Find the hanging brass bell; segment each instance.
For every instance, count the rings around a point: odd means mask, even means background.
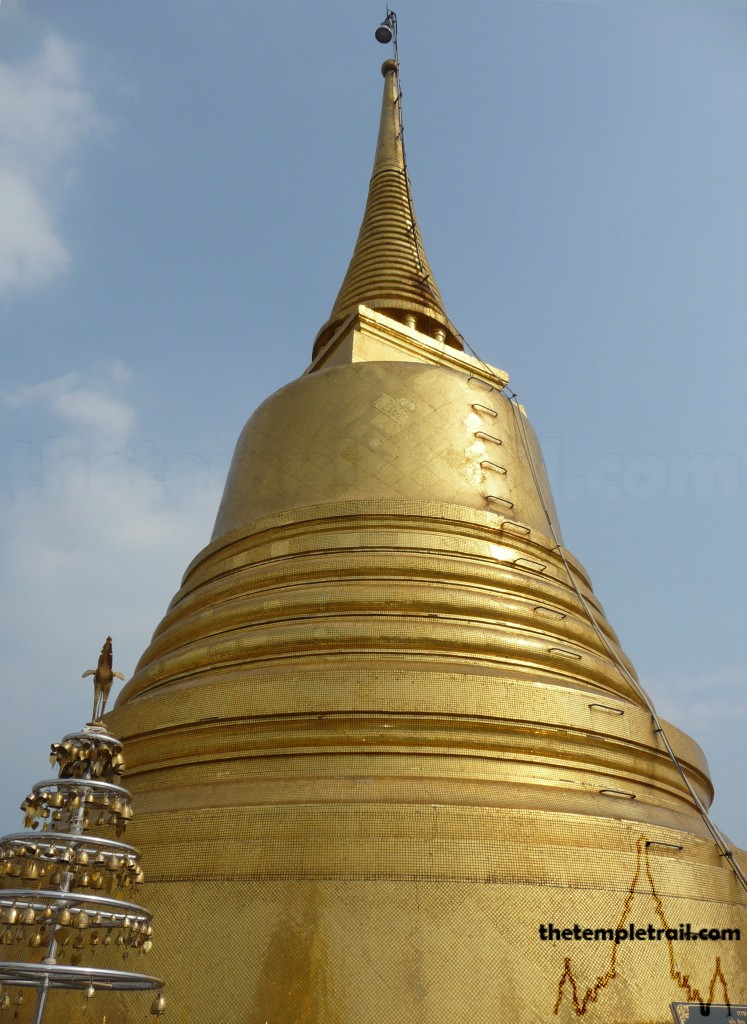
[[[72,919],[72,916],[68,907],[63,907],[59,913],[57,919],[57,924],[64,926],[69,925]]]
[[[35,880],[39,878],[39,869],[36,861],[26,861],[20,876],[25,879]]]
[[[152,1016],[160,1016],[165,1012],[166,1002],[163,992],[160,992],[154,1000],[150,1012]]]
[[[35,931],[32,935],[29,941],[29,947],[36,948],[42,945],[42,935],[40,931]]]
[[[73,926],[79,929],[84,929],[88,927],[90,918],[85,910],[81,910],[78,914],[76,914],[72,921]]]
[[[34,924],[36,919],[36,914],[34,908],[30,906],[27,906],[20,916],[20,923],[25,925]]]
[[[95,988],[91,982],[88,987],[85,991],[85,997],[87,1000],[92,998],[95,994]]]
[[[4,1011],[9,1008],[10,1004],[10,997],[7,992],[3,992],[0,996],[0,1011]]]
[[[89,863],[89,856],[86,850],[84,849],[76,854],[75,860],[76,864],[82,866],[87,866]]]
[[[11,925],[16,923],[18,919],[19,913],[14,904],[12,906],[4,908],[2,912],[2,922]]]

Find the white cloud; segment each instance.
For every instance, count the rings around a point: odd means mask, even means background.
[[[90,708],[90,687],[79,676],[94,664],[105,636],[114,635],[115,667],[129,676],[192,558],[208,542],[225,474],[225,459],[212,464],[195,454],[166,457],[140,439],[137,412],[127,397],[129,372],[119,363],[97,373],[70,373],[56,379],[21,386],[0,394],[0,406],[17,442],[7,491],[0,496],[0,699],[4,721],[19,725],[3,739],[2,766],[9,776],[0,796],[0,834],[19,827],[14,810],[32,783],[45,776],[49,743],[85,723]]]
[[[39,193],[19,175],[0,166],[0,293],[16,288],[43,285],[65,270],[69,262],[69,255],[60,238],[55,234],[49,214]]]
[[[702,729],[718,731],[727,723],[738,726],[738,721],[747,718],[747,666],[738,666],[728,669],[724,668],[706,675],[687,687],[685,694],[686,713],[694,728],[697,722]]]
[[[0,402],[10,408],[32,410],[38,413],[55,414],[78,432],[78,439],[94,449],[110,450],[126,444],[135,419],[133,408],[114,392],[114,386],[125,385],[131,375],[121,363],[114,363],[99,378],[72,372],[59,378],[30,385],[22,385],[0,394]]]
[[[654,685],[649,686],[649,691],[658,693],[658,709],[663,716],[696,737],[719,727],[724,723],[732,723],[747,716],[747,665],[721,666],[706,672],[696,672],[681,670],[675,675],[658,677]]]
[[[73,47],[58,36],[50,35],[45,39],[39,55],[24,63],[0,63],[0,295],[15,289],[38,287],[45,284],[66,269],[70,255],[54,223],[61,182],[69,178],[72,157],[84,139],[103,125],[91,97],[83,86],[79,55]]]

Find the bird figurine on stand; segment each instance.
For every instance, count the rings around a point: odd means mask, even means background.
[[[125,677],[120,673],[112,670],[113,661],[112,638],[110,635],[103,645],[96,670],[91,669],[84,672],[82,678],[94,676],[94,698],[92,722],[99,722],[103,717],[111,688],[115,677],[123,681]]]

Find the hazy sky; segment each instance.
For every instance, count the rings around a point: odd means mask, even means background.
[[[109,632],[115,637],[115,667],[129,676],[190,560],[209,538],[231,452],[244,421],[263,398],[302,372],[341,282],[360,223],[374,148],[386,48],[372,38],[384,4],[165,0],[2,0],[0,19],[0,692],[2,714],[0,833],[21,828],[18,805],[34,781],[49,775],[48,744],[88,720],[90,683],[80,680]],[[709,3],[602,3],[567,0],[464,0],[458,5],[402,0],[397,7],[409,163],[425,248],[451,318],[482,358],[507,371],[542,440],[567,545],[586,566],[611,621],[661,714],[694,736],[707,753],[716,786],[715,821],[746,848],[744,780],[747,721],[747,516],[747,355],[747,8]]]

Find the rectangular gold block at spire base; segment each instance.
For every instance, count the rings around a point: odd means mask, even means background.
[[[509,383],[509,374],[424,333],[360,304],[357,311],[348,318],[306,370],[307,374],[323,369],[359,362],[385,361],[426,363],[448,367],[478,378],[499,391]]]

